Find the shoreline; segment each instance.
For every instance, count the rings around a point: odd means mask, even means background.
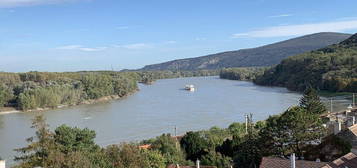
[[[81,105],[88,105],[106,102],[123,99],[128,97],[134,94],[140,90],[138,89],[126,95],[122,97],[121,97],[117,95],[104,96],[100,98],[96,99],[85,100],[77,104],[67,105],[65,105],[61,104],[56,106],[58,107],[52,108],[47,107],[45,108],[40,108],[28,110],[24,111],[25,110],[19,110],[14,107],[7,107],[3,109],[9,109],[4,111],[0,110],[0,115],[4,115],[17,113],[36,112],[43,112],[52,110],[61,109],[69,107],[73,107]]]

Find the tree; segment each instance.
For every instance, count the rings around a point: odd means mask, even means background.
[[[263,129],[260,133],[262,137],[262,141],[267,143],[265,143],[266,148],[272,150],[272,154],[283,155],[287,155],[292,152],[296,153],[299,158],[304,154],[303,147],[309,144],[315,143],[319,143],[325,132],[325,128],[322,126],[322,122],[319,115],[308,112],[304,108],[296,106],[289,109],[279,116],[271,117],[267,120],[266,128]]]
[[[141,167],[150,168],[165,168],[166,166],[166,159],[162,156],[160,152],[155,150],[141,150],[141,154],[143,155],[144,159],[144,165]]]
[[[203,155],[201,161],[202,165],[215,166],[218,168],[226,168],[231,166],[232,164],[232,159],[229,157],[225,156],[218,152],[212,151],[211,151],[205,155]]]
[[[185,156],[180,146],[179,141],[175,139],[169,134],[164,134],[154,139],[151,143],[151,149],[160,151],[160,152],[165,158],[166,163],[169,164],[178,164],[182,165],[187,163],[186,159],[185,161]]]
[[[2,107],[7,104],[10,99],[12,99],[13,95],[11,91],[0,83],[0,107]]]
[[[238,140],[243,142],[239,144],[235,147],[236,151],[234,153],[233,159],[235,164],[234,167],[239,168],[254,168],[258,167],[262,157],[262,154],[260,146],[260,142],[257,137],[257,135],[249,134],[242,139],[244,140]]]
[[[58,145],[58,147],[62,152],[68,154],[66,153],[77,151],[87,151],[91,152],[96,151],[100,147],[95,144],[94,139],[96,135],[95,131],[87,129],[88,128],[82,129],[76,128],[72,128],[68,126],[64,125],[61,126],[57,128],[56,128],[54,137],[55,141]]]
[[[50,153],[50,151],[54,151],[56,146],[53,139],[53,135],[49,130],[44,118],[42,115],[40,115],[35,117],[32,124],[32,128],[36,129],[36,135],[33,137],[27,138],[27,142],[31,143],[26,147],[17,149],[15,149],[15,151],[20,152],[22,155],[18,157],[14,157],[16,161],[21,161],[20,166],[24,168],[30,168],[39,166],[44,167],[46,166],[46,160],[48,157]]]
[[[141,153],[140,149],[136,146],[132,144],[123,144],[119,145],[114,145],[108,146],[105,150],[106,156],[108,157],[110,164],[111,162],[111,167],[116,168],[139,168],[143,167],[144,164],[145,166],[145,160],[141,154]]]
[[[62,126],[56,129],[56,133],[49,131],[48,126],[45,122],[43,116],[38,116],[34,119],[32,128],[36,128],[36,136],[32,137],[27,140],[30,144],[26,147],[15,150],[22,154],[14,159],[21,162],[18,167],[25,168],[41,167],[62,168],[78,168],[87,167],[91,168],[102,167],[108,167],[109,163],[110,163],[105,156],[103,151],[96,145],[95,145],[93,140],[95,136],[95,132],[85,129],[71,128],[67,126]]]
[[[260,129],[259,133],[260,141],[263,147],[262,150],[262,154],[265,156],[275,155],[278,156],[284,156],[286,151],[285,143],[287,142],[287,137],[289,136],[285,130],[285,128],[284,124],[280,115],[274,115],[276,116],[271,116],[266,120],[266,124],[264,128]]]
[[[206,140],[197,132],[187,132],[187,134],[181,139],[181,143],[180,141],[182,147],[185,151],[187,155],[187,159],[188,159],[192,161],[197,161],[195,160],[202,158],[200,157],[208,153],[208,144]]]
[[[304,108],[307,112],[314,114],[322,114],[326,112],[327,111],[325,106],[321,101],[319,96],[318,95],[317,91],[311,87],[308,87],[305,91],[302,98],[300,100],[300,107]]]

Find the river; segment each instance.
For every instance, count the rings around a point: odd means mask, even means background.
[[[243,122],[245,114],[252,113],[254,121],[266,119],[270,115],[278,114],[282,112],[292,105],[298,104],[301,94],[289,91],[286,88],[257,86],[250,82],[241,81],[223,80],[216,77],[198,77],[194,78],[183,78],[159,80],[152,85],[140,85],[140,91],[124,99],[104,103],[89,105],[83,105],[43,112],[46,119],[52,130],[62,124],[95,130],[97,134],[96,142],[100,145],[104,146],[125,141],[136,141],[157,136],[163,133],[173,133],[176,125],[178,129],[178,134],[182,134],[190,130],[197,130],[208,129],[213,126],[226,127],[233,122]],[[26,113],[20,113],[4,114],[0,115],[0,157],[7,159],[9,163],[16,153],[12,150],[26,145],[25,139],[33,135],[35,131],[30,128],[32,120],[39,112],[28,112]],[[187,84],[192,84],[196,86],[196,92],[191,92],[181,89]],[[344,104],[346,102],[342,101],[340,103]]]

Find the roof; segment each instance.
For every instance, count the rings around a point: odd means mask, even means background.
[[[356,136],[357,136],[357,124],[353,124],[355,125],[348,127],[349,130]]]
[[[169,168],[196,168],[196,166],[181,166],[177,167],[176,165],[172,164],[166,167]],[[217,168],[214,166],[200,166],[200,168]]]
[[[145,145],[141,145],[140,144],[139,149],[150,149],[151,148],[151,144],[143,144]]]
[[[323,168],[357,168],[357,155],[351,152],[343,156],[338,159],[334,160],[333,162],[329,163],[322,167]]]
[[[291,164],[289,159],[285,159],[276,157],[263,157],[262,161],[259,168],[290,168]],[[306,160],[296,160],[296,168],[320,168],[325,165],[326,165],[326,162],[304,161]]]

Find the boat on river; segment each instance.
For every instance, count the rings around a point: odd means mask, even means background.
[[[191,91],[195,91],[195,89],[194,85],[186,85],[185,88],[185,90]]]

